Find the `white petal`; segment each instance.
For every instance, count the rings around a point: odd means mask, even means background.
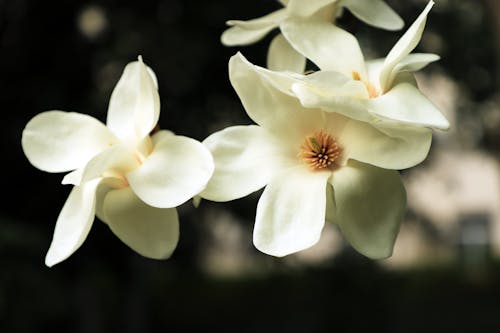
[[[352,77],[353,72],[358,72],[362,79],[366,79],[366,72],[364,64],[364,58],[356,38],[349,33],[335,26],[328,22],[298,19],[286,19],[280,26],[282,33],[294,48],[316,64],[321,70],[336,71],[342,73],[348,77]]]
[[[385,94],[377,98],[367,100],[365,103],[370,112],[384,119],[392,120],[410,125],[430,127],[445,130],[449,128],[449,123],[439,110],[413,85],[406,83],[402,83],[395,86]]]
[[[143,256],[155,259],[165,259],[171,256],[177,245],[179,237],[179,227],[178,216],[175,208],[161,209],[148,206],[137,197],[129,187],[110,191],[104,198],[103,213],[106,221],[110,228],[116,236],[132,249]]]
[[[344,75],[337,72],[320,71],[313,74],[309,75],[300,82],[292,85],[292,90],[299,99],[303,106],[310,108],[318,108],[325,111],[338,113],[353,119],[364,121],[370,121],[374,118],[368,111],[364,105],[363,100],[368,98],[368,94],[364,84],[359,81],[349,79]]]
[[[151,132],[158,122],[160,109],[159,96],[155,82],[145,64],[139,58],[139,61],[131,62],[125,67],[124,71],[111,96],[108,110],[107,121],[107,125],[120,139],[134,144],[141,140]]]
[[[312,110],[304,109],[297,99],[283,92],[284,86],[296,81],[294,78],[282,73],[280,77],[276,75],[271,76],[263,72],[262,69],[249,63],[242,55],[238,53],[229,60],[229,75],[231,82],[241,101],[251,119],[274,134],[288,137],[290,141],[294,139],[302,140],[305,135],[309,135],[311,130],[317,128],[322,125],[322,118],[320,114],[313,115],[318,110]],[[276,85],[281,85],[281,89],[276,87]]]
[[[139,167],[139,162],[136,158],[131,150],[126,145],[116,145],[107,150],[104,151],[89,161],[82,174],[82,181],[86,181],[100,177],[109,177],[125,179],[126,174]]]
[[[432,7],[434,2],[431,0],[416,20],[394,46],[386,57],[383,68],[380,74],[380,86],[384,92],[390,89],[391,85],[390,79],[393,75],[392,73],[396,65],[403,59],[416,47],[420,40],[425,27],[427,16]]]
[[[410,72],[417,71],[423,68],[432,62],[438,61],[440,58],[437,54],[423,53],[414,53],[410,54],[403,59],[396,65],[393,72],[397,73],[405,71],[406,72]]]
[[[289,71],[299,73],[303,73],[305,69],[306,63],[306,58],[295,50],[291,46],[285,39],[282,34],[278,34],[272,41],[269,47],[267,61],[267,66],[270,70],[279,71]]]
[[[342,6],[347,8],[359,19],[373,26],[389,30],[398,30],[403,27],[404,23],[400,16],[383,1],[381,0],[343,0],[341,4]]]
[[[308,248],[315,244],[319,239],[325,222],[326,192],[327,179],[331,176],[331,172],[326,171],[320,172],[313,172],[308,170],[302,165],[282,172],[274,177],[265,189],[258,203],[253,238],[254,245],[261,251],[267,254],[280,257]]]
[[[215,171],[207,186],[201,194],[203,198],[215,201],[228,201],[243,197],[265,186],[274,174],[278,172],[282,163],[279,156],[284,153],[279,151],[280,145],[277,140],[264,129],[258,126],[251,125],[249,126],[238,126],[230,127],[209,136],[203,143],[212,153],[215,165]]]
[[[426,157],[429,151],[432,138],[432,131],[427,128],[411,126],[405,126],[401,124],[379,123],[376,126],[363,122],[352,120],[345,127],[339,137],[340,142],[344,148],[344,152],[347,158],[354,159],[358,161],[371,164],[382,168],[399,170],[411,167],[423,161]]]
[[[139,168],[127,174],[127,178],[133,190],[143,201],[152,206],[162,208],[169,208],[176,207],[190,199],[203,190],[212,174],[214,168],[212,156],[206,147],[196,140],[187,137],[174,135],[166,135],[154,147],[152,152]]]
[[[339,226],[345,237],[356,250],[369,258],[376,259],[386,258],[390,256],[405,212],[406,200],[406,193],[399,174],[397,171],[382,169],[354,161],[352,161],[347,165],[334,172],[331,182],[334,189],[336,207],[334,220]]]
[[[260,18],[246,21],[235,20],[231,20],[226,23],[232,27],[224,31],[221,37],[221,43],[227,46],[247,45],[259,40],[265,36],[270,31],[278,26],[281,21],[287,16],[285,9],[280,9]]]
[[[318,11],[324,7],[328,5],[338,1],[339,0],[305,0],[307,1],[301,0],[290,0],[287,6],[287,10],[291,15],[304,17],[311,16]]]
[[[54,111],[48,111],[37,115],[29,121],[24,130],[22,136],[22,148],[29,161],[38,169],[50,172],[62,172],[76,169],[84,166],[89,159],[104,149],[117,142],[116,137],[98,120],[87,115],[72,112]]]
[[[96,197],[96,190],[101,180],[97,179],[73,188],[68,198],[61,211],[56,223],[53,239],[45,259],[45,264],[50,267],[66,259],[80,247],[86,238],[90,230],[94,220]]]

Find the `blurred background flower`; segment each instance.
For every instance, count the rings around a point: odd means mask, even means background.
[[[259,193],[227,203],[202,202],[196,210],[190,202],[179,207],[182,237],[171,259],[164,261],[148,260],[128,250],[103,223],[97,223],[83,247],[66,262],[49,270],[43,263],[58,213],[72,187],[59,185],[62,175],[47,174],[32,167],[21,152],[21,131],[32,116],[51,109],[80,111],[104,121],[109,97],[124,65],[141,54],[158,76],[162,106],[160,126],[199,140],[229,125],[251,124],[228,80],[227,61],[239,48],[224,47],[219,41],[228,18],[252,19],[281,7],[276,0],[229,1],[165,0],[122,1],[112,0],[79,1],[0,0],[0,107],[3,117],[2,143],[3,160],[0,184],[4,190],[0,215],[0,332],[42,332],[60,329],[75,332],[223,331],[250,332],[318,332],[371,330],[389,332],[492,332],[500,330],[500,187],[500,3],[496,0],[438,0],[429,16],[423,38],[415,52],[437,53],[443,58],[418,73],[417,79],[422,90],[443,112],[451,123],[450,132],[435,132],[431,153],[423,164],[402,172],[408,194],[408,210],[391,259],[372,262],[348,247],[331,224],[324,229],[320,242],[311,249],[281,259],[264,255],[253,247],[251,235]],[[337,23],[357,36],[367,59],[386,55],[401,33],[379,30],[362,23],[346,11]],[[386,1],[410,25],[425,5],[427,0]],[[265,65],[267,46],[275,34],[269,34],[263,42],[240,49],[254,64]]]

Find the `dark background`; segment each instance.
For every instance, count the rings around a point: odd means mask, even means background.
[[[346,245],[333,259],[318,265],[308,264],[290,265],[284,260],[267,256],[253,248],[250,235],[255,215],[256,196],[221,204],[205,202],[196,210],[189,202],[179,208],[181,224],[180,244],[171,259],[164,261],[150,260],[137,255],[118,240],[102,222],[96,220],[88,239],[67,261],[48,269],[43,260],[50,243],[57,216],[71,188],[60,185],[63,174],[46,174],[30,166],[21,149],[21,133],[26,123],[38,113],[53,109],[85,113],[104,121],[110,94],[125,65],[140,54],[158,76],[162,107],[160,126],[202,141],[210,133],[230,125],[250,123],[228,81],[227,64],[229,57],[240,49],[253,63],[264,65],[266,50],[273,33],[257,44],[240,48],[225,47],[218,41],[226,20],[257,18],[280,7],[275,0],[203,0],[82,1],[0,0],[0,98],[2,155],[0,229],[0,332],[50,332],[56,329],[68,332],[200,332],[205,331],[258,332],[351,332],[356,331],[409,332],[500,332],[500,265],[494,255],[478,268],[467,266],[463,257],[438,265],[422,265],[391,270],[354,252]],[[456,0],[438,1],[428,18],[426,34],[441,37],[438,46],[425,38],[417,50],[440,53],[443,60],[426,68],[425,72],[442,71],[467,92],[469,102],[456,110],[459,128],[466,127],[470,118],[479,119],[480,129],[475,147],[497,156],[500,145],[500,126],[483,124],[481,112],[486,102],[496,106],[498,93],[500,10],[496,1]],[[244,241],[257,266],[252,273],[223,277],[209,273],[201,267],[211,221],[204,217],[212,210],[230,211],[248,234]],[[346,12],[338,23],[357,35],[374,56],[384,56],[401,34],[373,29]],[[90,8],[96,8],[105,14],[107,26],[94,36],[85,35],[79,25],[80,15]],[[425,1],[394,1],[387,2],[404,18],[407,28],[425,6]]]

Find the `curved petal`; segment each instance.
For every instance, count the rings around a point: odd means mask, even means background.
[[[177,212],[175,208],[162,209],[152,207],[147,205],[138,198],[129,187],[109,191],[104,199],[103,207],[103,214],[108,225],[115,235],[128,246],[141,255],[149,258],[158,259],[165,259],[171,256],[177,245],[179,237],[179,225]]]
[[[404,23],[400,16],[390,7],[385,2],[381,0],[343,0],[341,3],[342,6],[348,8],[354,16],[366,23],[376,27],[388,30],[398,30],[403,27]]]
[[[269,48],[267,58],[267,66],[270,70],[279,71],[289,71],[303,74],[306,64],[306,58],[295,50],[288,42],[283,36],[282,34],[278,34],[271,42]]]
[[[318,108],[325,111],[338,113],[353,119],[364,121],[370,121],[374,118],[368,111],[364,105],[363,100],[368,98],[368,93],[363,82],[352,80],[339,72],[320,71],[306,77],[302,81],[292,85],[292,90],[299,99],[302,105],[308,108]]]
[[[293,97],[283,92],[284,85],[289,83],[291,86],[292,81],[287,81],[287,77],[291,80],[294,79],[286,74],[269,76],[262,71],[262,69],[249,63],[242,55],[238,53],[229,60],[229,76],[232,84],[248,114],[252,120],[274,134],[287,137],[289,141],[302,140],[304,136],[310,134],[311,129],[319,128],[322,124],[322,116],[313,112],[319,112],[321,111],[304,109],[296,97]],[[275,86],[281,85],[281,89]]]
[[[131,62],[125,67],[124,71],[111,96],[108,110],[107,121],[107,126],[122,140],[135,144],[149,134],[157,124],[159,118],[160,106],[159,97],[155,81],[147,67],[142,61],[140,56],[139,61]]]
[[[416,47],[420,40],[425,27],[427,16],[429,12],[434,4],[435,3],[431,0],[416,20],[394,46],[386,57],[383,68],[380,73],[380,86],[384,92],[390,89],[391,85],[390,79],[393,75],[392,73],[396,65],[407,56]]]
[[[445,130],[449,128],[450,124],[443,115],[419,90],[409,83],[401,83],[392,88],[389,92],[379,97],[368,100],[365,103],[370,112],[382,118],[399,122],[410,125],[429,127]]]
[[[211,176],[214,168],[212,156],[206,147],[196,140],[187,137],[174,135],[166,135],[156,144],[152,152],[139,168],[128,173],[127,178],[131,187],[140,199],[153,207],[166,208],[176,207],[185,202],[203,190]]]
[[[381,259],[391,256],[393,248],[399,229],[400,224],[405,214],[406,200],[406,193],[399,174],[397,171],[382,169],[354,161],[334,172],[331,182],[333,186],[336,206],[334,220],[339,226],[344,236],[357,251],[366,256],[373,259]]]
[[[246,45],[250,44],[261,39],[270,31],[278,26],[281,21],[287,16],[285,9],[280,9],[262,17],[246,21],[234,20],[227,21],[227,25],[232,26],[232,27],[224,31],[221,37],[222,44],[227,46]]]
[[[324,7],[328,5],[338,1],[339,0],[306,0],[308,1],[300,0],[289,0],[287,7],[288,12],[292,15],[302,17],[311,16]]]
[[[353,72],[357,72],[362,79],[367,79],[363,56],[357,40],[353,35],[335,26],[328,22],[323,21],[298,19],[294,18],[283,21],[280,26],[282,33],[294,48],[316,64],[321,70],[336,71],[352,78]]]
[[[52,241],[45,259],[45,264],[50,267],[66,259],[78,249],[84,242],[90,230],[94,220],[95,207],[96,203],[96,191],[101,179],[97,179],[85,183],[80,186],[74,186],[58,218],[56,224]]]
[[[423,161],[426,157],[429,151],[432,138],[432,131],[427,128],[379,122],[377,125],[371,125],[367,123],[358,121],[350,120],[340,134],[339,139],[344,148],[344,152],[347,158],[374,165],[382,168],[399,170],[411,167]]]
[[[256,248],[264,253],[280,257],[311,247],[319,240],[325,221],[326,195],[326,188],[327,180],[331,175],[330,171],[312,172],[301,166],[286,170],[276,175],[266,187],[257,205],[256,219],[253,236],[253,241]]]
[[[84,166],[87,161],[95,155],[110,146],[118,142],[116,137],[98,120],[87,115],[72,112],[54,111],[48,111],[39,114],[30,120],[23,131],[22,136],[22,147],[24,152],[30,163],[41,170],[49,172],[62,172],[76,169]]]
[[[211,152],[214,158],[215,168],[214,174],[201,194],[203,198],[214,201],[228,201],[243,197],[258,190],[267,184],[273,175],[278,172],[282,163],[279,156],[284,153],[279,151],[280,145],[266,130],[258,126],[251,125],[249,126],[234,126],[215,133],[206,138],[203,143]]]

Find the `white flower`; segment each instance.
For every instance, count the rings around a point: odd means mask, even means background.
[[[63,179],[63,184],[74,184],[73,188],[57,220],[52,242],[46,257],[46,265],[52,266],[66,259],[79,248],[87,236],[96,215],[127,245],[143,256],[159,259],[168,258],[176,247],[179,235],[178,215],[175,208],[200,192],[205,186],[213,171],[213,160],[208,150],[198,141],[163,130],[154,131],[158,121],[160,108],[156,79],[152,70],[145,65],[140,56],[138,61],[128,64],[111,96],[107,118],[107,126],[92,117],[83,114],[59,111],[48,111],[35,116],[27,125],[23,132],[22,147],[28,159],[35,167],[48,172],[61,172],[74,170]]]
[[[392,30],[402,29],[403,23],[401,19],[383,0],[279,0],[284,7],[265,16],[247,21],[235,20],[227,21],[227,25],[232,26],[221,35],[221,42],[225,45],[230,46],[251,44],[261,39],[272,30],[279,27],[290,19],[297,18],[317,20],[332,23],[335,17],[341,15],[343,8],[347,8],[357,17],[367,23],[377,27]],[[291,47],[289,42],[279,33],[270,44],[267,61],[269,69],[278,70],[288,70],[303,73],[305,65],[305,58]]]
[[[391,123],[377,128],[366,122],[353,119],[341,114],[303,107],[298,99],[283,92],[276,85],[280,75],[270,76],[266,70],[253,65],[239,54],[231,58],[229,65],[230,80],[249,116],[257,125],[230,127],[211,135],[203,142],[214,155],[215,169],[214,174],[201,196],[212,201],[227,201],[243,197],[266,186],[258,203],[254,233],[254,244],[262,252],[276,256],[283,256],[308,248],[317,242],[326,219],[336,223],[352,246],[361,253],[371,258],[384,258],[391,255],[393,247],[405,209],[405,191],[397,169],[402,169],[419,163],[428,153],[431,134],[428,129],[420,128],[393,127]]]
[[[304,76],[298,81],[282,81],[281,89],[298,97],[305,107],[320,108],[326,111],[338,112],[363,121],[391,121],[407,125],[447,129],[450,124],[441,113],[419,90],[414,77],[411,73],[424,67],[429,63],[440,59],[436,54],[411,53],[420,40],[425,26],[427,15],[434,3],[430,1],[424,10],[412,25],[394,46],[385,59],[365,61],[356,38],[349,33],[325,22],[304,20],[295,18],[288,20],[281,25],[281,30],[292,46],[316,64],[321,70],[310,75]]]

